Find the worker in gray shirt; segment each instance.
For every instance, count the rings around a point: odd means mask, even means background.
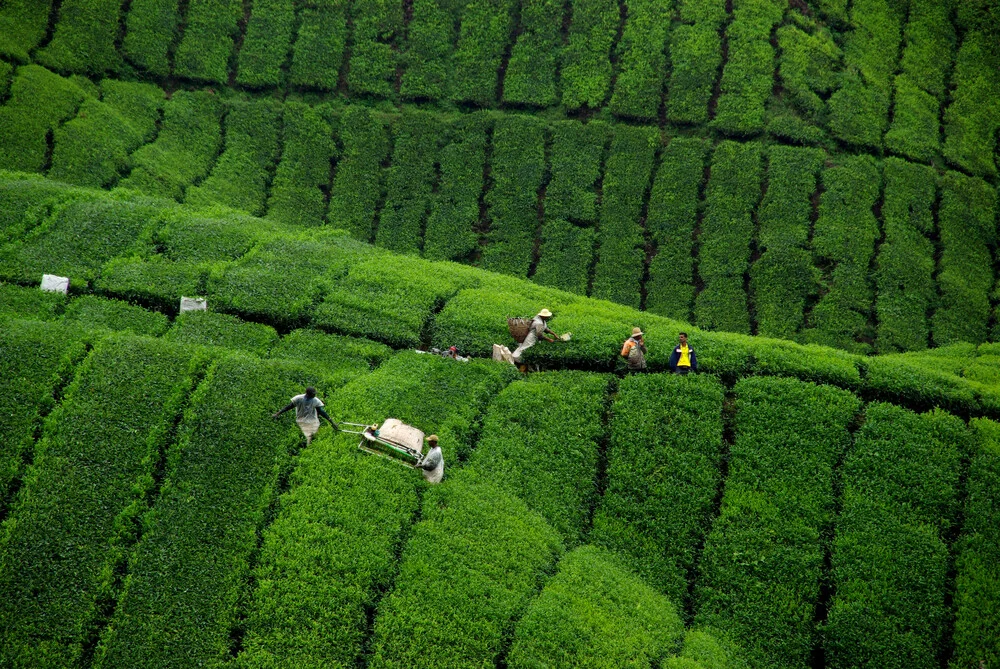
[[[304,394],[294,396],[288,405],[272,415],[272,419],[277,419],[281,414],[294,408],[296,412],[296,421],[309,443],[320,427],[320,416],[326,419],[336,431],[340,428],[323,409],[324,403],[316,395],[315,387],[307,387]]]
[[[439,483],[443,480],[444,464],[443,454],[438,443],[438,437],[435,433],[425,439],[431,449],[416,463],[416,467],[420,468],[426,481],[433,484]]]

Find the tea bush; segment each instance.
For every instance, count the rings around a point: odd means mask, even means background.
[[[233,54],[234,42],[239,32],[238,22],[243,18],[243,3],[238,0],[189,0],[184,18],[183,34],[174,54],[173,74],[195,80],[225,84],[229,81],[229,63]]]
[[[469,462],[483,477],[522,499],[532,509],[540,513],[562,536],[567,546],[581,544],[591,510],[597,499],[598,443],[604,435],[602,418],[609,379],[604,376],[571,371],[539,374],[509,385],[491,403],[484,420],[483,431]]]
[[[444,0],[416,0],[411,4],[412,14],[407,26],[401,61],[403,71],[400,81],[400,93],[403,98],[438,100],[446,96],[451,68],[451,58],[457,36],[457,26],[460,22],[462,10],[461,4]]]
[[[676,660],[680,663],[673,666],[670,662],[675,661],[670,657],[664,664],[664,668],[677,669],[737,669],[744,669],[747,665],[742,659],[740,649],[728,636],[718,630],[711,628],[694,627],[688,630],[684,636],[683,646]]]
[[[711,172],[706,191],[705,212],[699,239],[698,266],[699,274],[705,285],[694,301],[697,322],[701,327],[749,334],[750,327],[746,293],[744,289],[744,274],[748,268],[754,226],[751,215],[760,197],[760,183],[762,176],[762,157],[760,144],[725,141],[718,145],[712,158]]]
[[[520,32],[514,45],[507,66],[503,82],[503,101],[508,103],[532,105],[542,107],[553,105],[558,101],[556,86],[556,69],[562,44],[561,32],[565,3],[552,0],[524,0],[520,6],[519,26]]]
[[[684,123],[704,123],[708,121],[708,107],[722,59],[719,25],[708,22],[678,25],[671,36],[670,47],[671,73],[667,91],[666,108],[667,118],[672,121]]]
[[[236,82],[243,85],[257,87],[280,85],[284,76],[282,70],[291,49],[292,32],[295,26],[295,9],[292,0],[254,0],[249,18],[246,24],[246,32],[239,52],[238,59]]]
[[[96,188],[110,186],[127,166],[129,155],[143,144],[143,136],[112,106],[89,97],[81,105],[78,115],[55,130],[49,178],[78,185]]]
[[[817,178],[826,155],[823,151],[815,149],[774,146],[769,149],[767,190],[757,211],[758,228],[756,244],[761,257],[750,267],[750,288],[757,324],[757,334],[767,337],[790,338],[801,328],[807,298],[816,292],[818,272],[812,265],[812,257],[808,251],[810,218],[813,211],[811,198],[817,189]]]
[[[531,604],[515,628],[513,645],[507,659],[508,667],[650,666],[678,647],[683,633],[683,625],[673,603],[625,568],[627,563],[596,547],[584,546],[569,553],[560,561],[557,573],[546,584],[542,592]]]
[[[328,90],[337,89],[347,38],[347,14],[350,3],[345,0],[306,0],[298,4],[298,26],[293,47],[289,78],[290,84]]]
[[[671,9],[671,3],[653,0],[627,0],[626,7],[626,17],[619,42],[616,47],[619,55],[618,68],[614,91],[609,102],[610,111],[620,117],[648,120],[657,118],[662,101]]]
[[[316,330],[306,329],[298,329],[281,338],[270,350],[270,357],[299,362],[317,371],[322,375],[329,387],[337,388],[357,376],[361,376],[390,358],[393,352],[388,346],[364,339],[326,334]]]
[[[607,488],[595,513],[591,541],[618,552],[638,575],[680,607],[688,600],[688,584],[700,545],[709,529],[721,473],[723,429],[723,388],[716,377],[703,375],[683,377],[667,374],[629,376],[621,382],[612,410],[611,435],[608,454]]]
[[[958,52],[952,79],[956,83],[951,95],[951,103],[944,112],[945,143],[943,153],[948,162],[975,175],[984,176],[997,176],[997,166],[993,155],[996,148],[996,134],[1000,126],[1000,104],[997,100],[995,92],[1000,83],[1000,69],[995,51],[989,47],[990,37],[982,33],[969,31],[965,37]]]
[[[376,206],[382,195],[382,173],[381,164],[389,153],[389,143],[383,123],[366,108],[353,105],[343,113],[340,121],[339,138],[342,148],[331,188],[327,221],[333,226],[347,230],[361,241],[371,241]]]
[[[838,80],[838,68],[842,54],[828,29],[815,27],[808,31],[795,25],[787,24],[779,27],[776,32],[779,51],[778,72],[782,86],[792,107],[808,121],[815,123],[825,120],[826,107],[825,96],[837,88]]]
[[[232,348],[263,356],[278,342],[278,336],[274,329],[262,324],[242,321],[234,316],[206,311],[190,311],[179,314],[165,339],[191,344]]]
[[[748,664],[761,667],[800,665],[810,662],[814,636],[814,616],[823,576],[824,544],[822,534],[834,517],[834,467],[850,443],[849,427],[862,406],[858,398],[846,391],[785,378],[748,378],[736,384],[736,439],[730,450],[730,462],[720,514],[707,538],[699,566],[700,577],[696,586],[697,610],[696,623],[726,630],[745,651]]]
[[[128,61],[156,76],[165,77],[171,73],[170,51],[176,40],[181,22],[178,0],[133,0],[126,16],[125,33],[122,43],[123,54]]]
[[[567,40],[561,54],[560,73],[561,103],[568,109],[577,109],[583,107],[594,109],[601,107],[607,98],[610,89],[612,74],[611,51],[616,38],[620,19],[619,5],[609,0],[570,0],[571,16]]]
[[[67,666],[79,660],[83,643],[100,601],[114,596],[115,573],[135,530],[135,516],[143,510],[157,460],[170,439],[170,427],[192,385],[192,354],[177,346],[153,339],[118,336],[101,341],[79,369],[60,406],[47,418],[43,437],[7,523],[0,553],[0,639],[0,657],[4,664],[27,666]]]
[[[589,271],[593,263],[594,249],[597,234],[594,228],[577,226],[563,218],[544,222],[541,230],[540,255],[532,280],[538,284],[555,287],[581,295],[586,294],[589,281]]]
[[[17,0],[6,4],[0,9],[0,54],[22,64],[30,61],[30,52],[46,37],[52,5],[51,1]]]
[[[42,291],[35,287],[29,288],[0,282],[0,317],[13,317],[30,320],[49,321],[58,319],[62,313],[67,300],[64,294],[54,292]]]
[[[165,96],[164,91],[156,85],[147,83],[123,81],[106,78],[101,81],[101,101],[115,110],[140,134],[144,143],[152,140],[157,131]]]
[[[467,5],[463,13],[458,40],[452,59],[453,67],[450,98],[457,102],[471,102],[485,107],[496,101],[497,94],[498,75],[503,58],[512,40],[515,28],[514,17],[518,4],[512,0],[483,0]]]
[[[383,0],[355,0],[351,5],[350,13],[352,28],[351,54],[347,80],[351,92],[389,97],[394,94],[392,80],[395,76],[399,35],[404,31],[403,5]]]
[[[170,324],[166,316],[119,300],[107,299],[91,295],[87,295],[72,300],[66,309],[65,316],[66,321],[74,321],[84,328],[95,329],[104,329],[116,331],[129,331],[135,335],[160,336],[166,332]]]
[[[122,63],[116,49],[116,41],[119,35],[121,3],[96,0],[68,0],[59,6],[58,18],[51,41],[35,55],[35,62],[59,71],[101,75],[108,71],[118,70]]]
[[[281,159],[276,170],[268,201],[267,217],[278,222],[296,225],[322,225],[326,209],[325,190],[330,181],[330,163],[335,151],[330,124],[324,116],[323,106],[312,107],[303,103],[288,101],[284,106]]]

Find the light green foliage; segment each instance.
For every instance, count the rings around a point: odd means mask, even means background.
[[[220,125],[223,108],[222,101],[210,91],[187,92],[182,90],[174,93],[164,106],[164,121],[155,142],[143,146],[129,158],[133,168],[129,176],[120,182],[120,186],[141,191],[148,194],[181,199],[186,188],[198,179],[207,175],[221,147],[221,130]]]
[[[736,439],[730,450],[730,462],[720,514],[707,538],[699,566],[700,576],[696,586],[697,612],[695,623],[724,629],[744,648],[748,664],[755,667],[803,666],[809,663],[814,637],[814,615],[823,574],[824,544],[821,534],[834,518],[834,467],[850,443],[849,427],[862,405],[856,396],[846,391],[785,378],[747,378],[736,384]]]
[[[67,299],[63,294],[39,290],[38,287],[25,287],[0,282],[0,317],[12,317],[42,321],[48,321],[55,320],[61,315]]]
[[[274,329],[262,324],[243,321],[230,315],[204,311],[189,311],[179,315],[167,335],[166,339],[192,344],[232,348],[263,356],[277,343],[278,337]]]
[[[77,185],[99,188],[108,186],[116,180],[127,165],[129,154],[142,144],[142,136],[115,108],[89,97],[81,105],[78,116],[56,129],[54,135],[54,147],[48,177]]]
[[[953,79],[955,87],[951,94],[951,102],[944,113],[944,126],[945,136],[944,155],[948,162],[973,174],[981,176],[997,176],[997,166],[993,155],[996,148],[996,135],[1000,127],[1000,102],[996,93],[1000,85],[1000,60],[989,36],[979,32],[968,32],[958,52]]]
[[[684,377],[668,374],[630,376],[622,381],[612,411],[610,450],[608,454],[607,489],[595,514],[591,541],[618,552],[638,575],[680,607],[688,599],[688,583],[700,545],[709,530],[717,488],[721,478],[723,389],[717,378],[705,375]]]
[[[468,4],[463,12],[459,37],[452,61],[454,65],[451,83],[451,99],[458,102],[470,102],[485,106],[496,101],[499,68],[513,36],[514,25],[514,13],[518,4],[512,0],[477,0]]]
[[[173,73],[179,76],[209,82],[224,84],[229,81],[229,63],[233,53],[234,41],[239,31],[238,22],[243,18],[243,3],[239,0],[189,0],[185,14],[183,35],[174,55]]]
[[[839,165],[826,168],[822,174],[823,191],[812,242],[815,260],[833,268],[821,278],[821,290],[826,290],[807,318],[807,328],[799,335],[803,341],[833,346],[860,353],[867,352],[869,346],[859,340],[870,338],[869,315],[873,307],[872,281],[869,271],[875,243],[881,233],[873,209],[881,189],[881,172],[879,164],[867,155],[843,157]]]
[[[560,32],[563,22],[565,3],[561,0],[522,0],[520,12],[520,33],[512,50],[503,81],[503,101],[508,103],[525,104],[544,107],[558,102],[556,91],[556,67],[562,42]]]
[[[585,107],[595,109],[604,104],[609,92],[612,74],[611,51],[620,21],[619,5],[612,0],[570,0],[571,16],[568,39],[561,56],[560,81],[562,92],[561,103],[570,110]]]
[[[381,164],[389,153],[389,143],[383,123],[366,108],[359,106],[352,106],[343,113],[340,124],[339,135],[341,150],[331,190],[327,220],[330,225],[347,230],[358,239],[369,242],[372,238],[375,207],[382,193],[382,173]]]
[[[842,54],[828,30],[819,27],[811,34],[794,25],[782,25],[776,32],[780,52],[779,73],[784,90],[794,108],[807,119],[814,122],[823,120],[826,104],[823,97],[837,87],[837,75]]]
[[[298,13],[299,25],[295,40],[289,77],[292,84],[313,87],[325,90],[333,90],[337,87],[347,39],[347,13],[349,4],[348,0],[304,0]]]
[[[661,104],[666,66],[666,56],[672,3],[668,0],[627,0],[625,24],[617,47],[619,54],[618,70],[614,90],[609,103],[609,108],[616,116],[649,120],[657,118]]]
[[[722,59],[721,40],[717,26],[707,22],[691,25],[680,25],[673,31],[670,44],[671,73],[667,91],[666,111],[668,120],[685,123],[705,123],[708,119],[708,106]]]
[[[282,70],[290,50],[292,33],[295,21],[295,11],[292,0],[254,0],[246,29],[246,33],[239,53],[237,83],[250,86],[275,86],[282,82],[283,75]]]
[[[541,232],[540,257],[532,280],[540,284],[555,287],[577,294],[586,294],[589,280],[589,271],[593,263],[595,241],[597,236],[594,228],[577,226],[565,219],[558,219],[544,222]]]
[[[122,45],[123,54],[131,63],[157,76],[164,77],[170,74],[171,64],[168,54],[176,39],[181,19],[178,6],[180,0],[133,0],[126,18],[126,30]]]
[[[718,28],[724,24],[728,17],[725,0],[679,0],[679,15],[681,20],[689,23],[710,25]]]
[[[322,225],[326,205],[324,190],[330,182],[330,163],[335,150],[330,123],[324,117],[324,109],[297,102],[287,102],[284,107],[281,159],[276,171],[268,203],[267,218],[283,223],[298,225]]]
[[[411,6],[412,16],[407,25],[404,49],[401,59],[403,70],[400,86],[400,93],[404,98],[437,100],[446,96],[451,68],[451,57],[457,37],[457,25],[463,10],[462,3],[451,0],[414,0]]]
[[[0,245],[19,238],[48,218],[53,208],[62,202],[80,197],[84,191],[63,184],[50,181],[38,175],[26,173],[8,173],[0,171]]]
[[[885,163],[885,190],[882,211],[884,239],[879,251],[875,276],[877,287],[876,311],[878,316],[877,347],[880,353],[925,349],[928,344],[930,325],[926,314],[936,298],[934,278],[934,246],[927,236],[935,230],[932,208],[936,198],[936,175],[932,168],[909,163],[896,158],[888,158]]]
[[[121,3],[114,0],[68,0],[60,5],[58,19],[52,39],[36,56],[36,62],[56,70],[100,75],[107,71],[114,71],[120,67],[121,61],[114,42],[118,39]]]
[[[819,272],[813,267],[811,255],[807,249],[812,208],[811,199],[817,188],[817,178],[826,156],[824,151],[813,149],[774,146],[769,149],[768,186],[757,213],[758,224],[757,247],[762,256],[750,267],[750,290],[758,326],[757,333],[765,337],[791,338],[803,324],[806,298],[816,291]]]
[[[515,629],[513,645],[507,659],[507,665],[513,669],[542,666],[556,668],[591,666],[651,666],[664,655],[676,649],[683,632],[683,625],[673,603],[634,575],[614,556],[596,547],[585,546],[569,553],[560,561],[558,571],[527,610]]]
[[[0,54],[21,63],[31,62],[30,53],[46,36],[52,4],[50,0],[11,0],[0,7]]]
[[[339,387],[355,377],[363,375],[390,358],[393,352],[388,346],[364,339],[326,334],[316,330],[306,329],[298,329],[285,336],[271,348],[270,357],[298,362],[320,374],[331,387]]]
[[[484,421],[483,432],[468,464],[490,481],[519,497],[532,509],[540,513],[562,536],[568,547],[581,543],[591,510],[597,499],[598,442],[603,435],[602,417],[609,380],[606,376],[573,371],[534,374],[524,381],[511,384],[492,402]]]
[[[698,272],[705,288],[696,297],[695,314],[699,325],[704,328],[717,329],[749,334],[750,327],[746,293],[744,287],[744,274],[748,269],[753,228],[751,214],[760,197],[760,181],[762,177],[762,156],[761,145],[757,143],[740,144],[725,140],[715,148],[706,195],[706,208],[699,239]]]
[[[742,661],[740,649],[722,632],[713,628],[695,627],[687,631],[684,637],[683,647],[678,657],[689,662],[696,662],[695,666],[682,664],[678,667],[695,669],[699,667],[706,669],[745,669],[747,665]]]
[[[121,331],[128,331],[136,335],[160,336],[166,332],[169,326],[168,318],[161,313],[147,310],[120,300],[106,299],[91,295],[87,295],[72,300],[66,310],[65,317],[67,321],[75,321],[85,328]]]
[[[597,232],[598,238],[597,260],[592,281],[591,296],[638,308],[640,304],[640,291],[645,259],[645,241],[643,231],[639,223],[646,194],[651,182],[655,150],[660,138],[657,129],[619,125],[615,127],[602,182],[602,204]]]
[[[153,84],[106,79],[101,81],[102,102],[113,108],[137,131],[144,141],[150,141],[156,133],[164,101],[164,90]]]
[[[16,69],[10,92],[10,98],[0,109],[0,169],[40,172],[45,168],[47,147],[46,134],[57,127],[63,121],[72,117],[87,96],[83,89],[71,80],[63,78],[37,65],[26,65]]]
[[[353,93],[368,94],[389,98],[395,93],[391,81],[395,77],[397,53],[397,42],[404,29],[403,4],[385,0],[353,0],[350,11],[352,26],[352,44],[350,62],[347,79],[348,86]]]

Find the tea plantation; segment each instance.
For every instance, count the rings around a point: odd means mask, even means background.
[[[314,0],[6,0],[0,3],[0,668],[625,667],[660,669],[1000,669],[1000,7],[995,0],[479,0]],[[291,417],[270,415],[311,384],[337,422],[375,423],[393,417],[439,436],[447,465],[444,484],[429,487],[416,472],[357,451],[358,439],[325,426],[308,445]],[[526,352],[527,373],[489,358],[493,343],[512,344],[505,320],[547,308],[570,342],[541,343]],[[648,373],[628,374],[618,351],[634,326],[646,332]],[[689,332],[701,373],[671,375],[668,361],[680,331]],[[68,295],[39,291],[42,273],[69,277]],[[208,312],[178,312],[181,296],[206,297]],[[422,352],[454,345],[472,360],[461,362]]]

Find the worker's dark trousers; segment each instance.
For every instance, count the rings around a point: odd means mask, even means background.
[[[677,374],[681,375],[685,375],[689,374],[691,368],[689,367],[675,367],[674,369],[674,373]]]

